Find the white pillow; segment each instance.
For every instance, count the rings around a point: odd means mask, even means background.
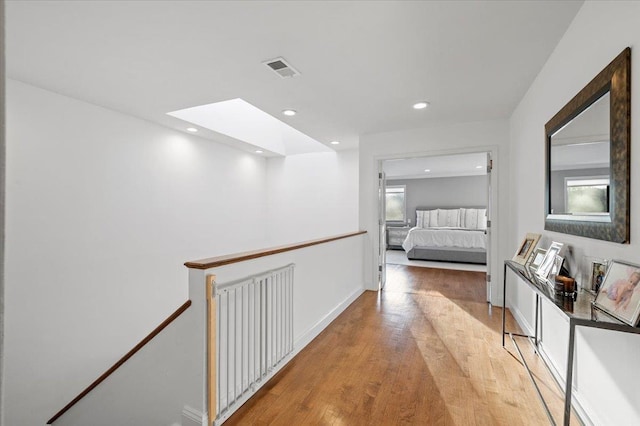
[[[434,210],[416,210],[416,227],[426,228],[433,227],[438,227],[438,209]]]
[[[430,210],[428,211],[429,215],[428,225],[425,223],[425,227],[436,227],[438,226],[438,211],[439,210],[435,209],[434,210]],[[426,222],[426,215],[425,217],[425,222]]]
[[[478,209],[478,222],[477,229],[486,230],[487,228],[487,222],[486,209]]]
[[[464,210],[463,217],[461,217],[460,226],[467,229],[478,229],[479,209],[461,209],[462,212]]]
[[[460,209],[449,209],[445,210],[443,209],[438,209],[438,227],[460,227]]]

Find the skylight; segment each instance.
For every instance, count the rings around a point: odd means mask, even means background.
[[[167,113],[171,116],[188,122],[194,125],[214,131],[252,145],[256,148],[283,156],[315,152],[333,152],[330,148],[254,106],[240,98],[179,110]]]

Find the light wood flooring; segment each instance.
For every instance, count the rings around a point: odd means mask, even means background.
[[[394,425],[399,424],[432,425],[544,425],[549,423],[516,351],[509,342],[505,350],[501,345],[501,309],[491,308],[485,301],[485,273],[389,265],[386,289],[379,293],[367,292],[360,297],[287,366],[229,419],[224,425]],[[562,403],[561,394],[528,343],[521,342],[528,361],[547,384],[542,386],[545,396],[552,400],[552,409],[557,422],[561,423]],[[508,312],[508,326],[512,331],[518,328]]]
[[[418,260],[414,260],[408,259],[407,254],[404,250],[396,250],[390,249],[386,251],[386,263],[389,264],[424,267],[442,269],[449,269],[482,272],[486,272],[487,268],[487,265],[479,264],[473,264],[453,262]]]

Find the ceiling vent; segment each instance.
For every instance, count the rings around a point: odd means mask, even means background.
[[[280,57],[274,59],[263,62],[266,65],[276,73],[282,78],[295,77],[301,74],[282,58]]]

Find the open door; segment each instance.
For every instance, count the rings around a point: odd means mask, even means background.
[[[487,302],[491,302],[491,250],[492,224],[492,187],[491,183],[493,164],[490,152],[487,152],[487,205],[486,203],[487,208],[486,213],[487,217],[486,260],[487,267],[486,280],[486,294]]]
[[[379,290],[383,289],[386,281],[386,219],[386,180],[385,173],[380,170],[379,172],[378,203],[379,211],[378,210],[379,230],[379,243],[378,266],[378,284]],[[382,168],[381,163],[380,164],[380,169]]]

